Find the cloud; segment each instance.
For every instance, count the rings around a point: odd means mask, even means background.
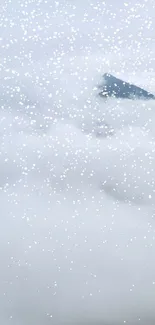
[[[153,65],[150,52],[149,63],[146,59],[152,42],[152,27],[145,29],[149,46],[141,45],[141,57],[145,67],[138,65],[137,73],[133,74],[133,67],[139,56],[139,52],[134,52],[138,43],[132,24],[125,23],[126,16],[138,24],[138,28],[146,27],[141,18],[133,19],[132,12],[134,6],[137,15],[142,15],[145,2],[140,5],[130,2],[128,12],[122,1],[117,8],[115,1],[100,5],[94,0],[93,3],[69,2],[60,1],[52,4],[40,2],[23,4],[18,2],[3,6],[2,22],[4,29],[4,36],[2,40],[1,65],[0,164],[1,235],[0,240],[1,271],[0,284],[0,320],[3,325],[94,324],[128,324],[137,325],[154,324],[154,285],[155,281],[154,244],[155,233],[154,222],[154,162],[155,156],[154,135],[154,102],[110,100],[104,103],[97,95],[97,87],[103,73],[109,70],[139,84],[143,83],[149,89],[153,91],[152,73]],[[110,42],[106,47],[107,39],[119,25],[124,27],[119,36],[125,43],[120,43],[117,48],[110,49]],[[133,32],[132,56],[125,46],[131,42],[125,40],[129,32]],[[107,125],[113,133],[96,136],[101,126]],[[148,15],[153,11],[149,5],[145,7]],[[118,17],[121,12],[120,22]]]

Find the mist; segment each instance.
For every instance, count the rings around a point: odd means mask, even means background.
[[[108,72],[155,93],[154,72],[154,30],[155,26],[153,12],[155,6],[152,0],[137,2],[133,1],[111,0],[107,2],[86,1],[19,1],[2,1],[0,12],[0,70],[1,74],[0,95],[0,191],[1,213],[0,258],[1,263],[0,278],[0,322],[4,325],[36,325],[91,324],[114,325],[118,324],[145,325],[155,325],[155,253],[155,132],[154,128],[155,112],[155,101],[110,99],[105,101],[98,96],[103,73]]]

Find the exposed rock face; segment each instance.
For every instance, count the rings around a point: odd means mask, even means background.
[[[117,78],[110,74],[107,73],[103,75],[104,80],[104,84],[101,86],[99,87],[103,90],[99,93],[100,96],[105,98],[110,97],[120,98],[129,99],[145,99],[147,100],[151,99],[155,99],[155,95],[152,94],[141,88],[129,83],[125,82],[122,80]]]

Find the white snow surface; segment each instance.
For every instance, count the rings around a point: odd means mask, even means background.
[[[114,0],[107,1],[87,0],[34,1],[16,0],[2,0],[0,11],[0,106],[0,200],[1,204],[0,253],[0,325],[119,325],[123,324],[140,325],[155,325],[155,126],[155,101],[109,99],[105,101],[98,97],[98,86],[106,71],[155,93],[154,53],[155,47],[154,31],[155,25],[154,15],[155,5],[153,0],[130,1]]]

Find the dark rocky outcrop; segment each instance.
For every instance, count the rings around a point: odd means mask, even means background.
[[[104,80],[104,84],[98,88],[100,88],[103,90],[98,94],[102,97],[106,98],[111,97],[127,99],[143,99],[147,100],[151,99],[155,99],[155,95],[152,94],[141,88],[129,83],[125,82],[122,80],[117,78],[110,74],[107,73],[103,75]]]

